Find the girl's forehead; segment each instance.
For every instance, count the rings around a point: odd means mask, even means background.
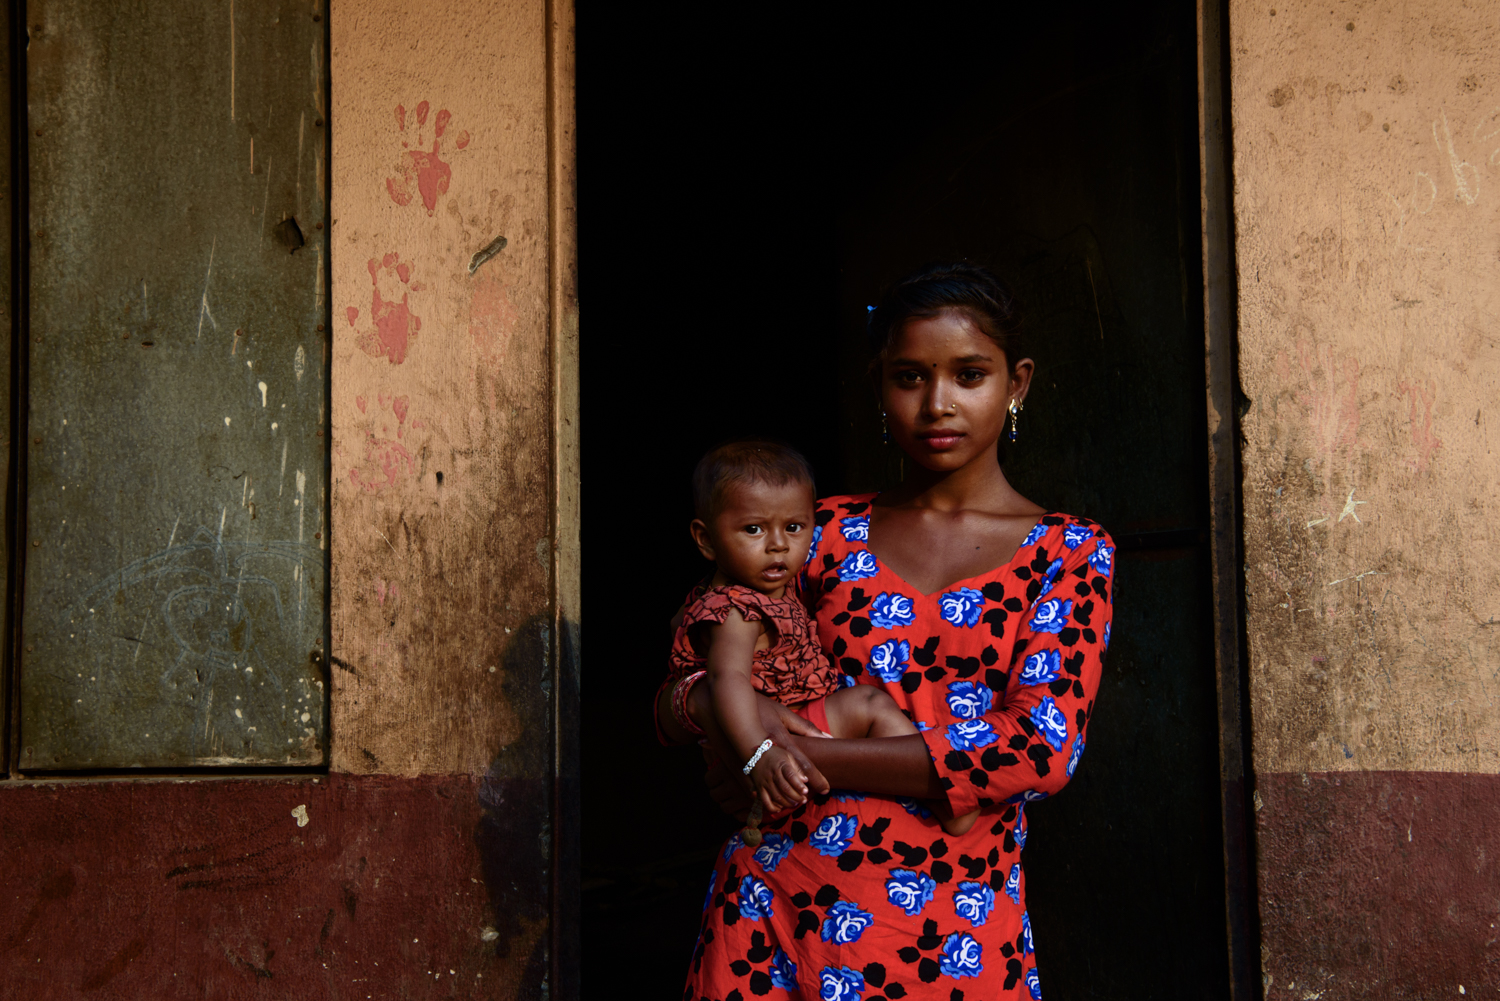
[[[887,353],[890,358],[910,357],[917,354],[928,360],[980,356],[997,360],[1003,359],[1004,353],[998,344],[981,330],[968,315],[961,311],[948,310],[935,316],[910,319],[894,332]]]

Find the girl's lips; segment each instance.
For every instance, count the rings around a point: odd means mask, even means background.
[[[965,437],[964,433],[956,431],[935,431],[917,435],[918,439],[925,443],[928,448],[935,450],[944,450],[955,446]]]

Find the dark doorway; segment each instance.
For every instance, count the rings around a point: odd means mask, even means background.
[[[591,653],[583,682],[584,970],[590,995],[628,984],[640,996],[678,997],[695,932],[710,856],[731,827],[704,795],[696,752],[656,746],[648,702],[663,672],[668,618],[703,566],[687,540],[688,476],[699,454],[718,439],[754,432],[788,438],[813,459],[822,493],[881,488],[899,475],[899,458],[878,444],[878,415],[864,375],[863,316],[885,283],[930,260],[965,257],[990,264],[1013,282],[1029,314],[1028,339],[1039,371],[1006,472],[1037,503],[1099,519],[1121,544],[1114,637],[1085,763],[1061,797],[1035,807],[1026,863],[1043,986],[1049,999],[1228,997],[1208,552],[1194,6],[1177,4],[1034,10],[927,8],[907,14],[751,9],[657,13],[622,5],[579,4],[580,244],[587,331],[583,351],[586,593]]]

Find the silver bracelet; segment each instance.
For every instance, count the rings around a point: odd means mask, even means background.
[[[762,757],[773,745],[773,740],[768,736],[759,746],[742,771],[745,776],[749,776],[752,770]]]

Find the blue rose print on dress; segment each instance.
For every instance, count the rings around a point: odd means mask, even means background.
[[[1039,1001],[1042,997],[1038,974],[1036,968],[1034,967],[1027,972],[1025,979],[1025,984],[1033,1001]]]
[[[1095,571],[1107,577],[1111,574],[1114,547],[1106,545],[1103,541],[1099,541],[1093,553],[1089,556],[1088,561]]]
[[[955,718],[963,720],[973,720],[989,712],[993,704],[993,691],[983,684],[969,681],[949,682],[946,700],[950,711]]]
[[[1103,633],[1103,647],[1107,650],[1110,641],[1111,629],[1112,623],[1106,623]]]
[[[955,910],[959,917],[966,919],[975,927],[983,926],[994,908],[996,899],[994,891],[987,883],[964,881],[959,883],[953,897]]]
[[[795,993],[798,989],[797,976],[797,966],[787,955],[782,948],[777,946],[769,967],[769,971],[773,986]]]
[[[1021,685],[1031,686],[1051,683],[1059,678],[1062,668],[1060,651],[1056,649],[1045,649],[1036,652],[1026,657],[1018,680]]]
[[[823,1001],[847,1001],[861,998],[865,986],[863,977],[861,973],[848,967],[835,968],[831,966],[823,967],[820,976],[820,989],[819,998]]]
[[[866,798],[866,794],[844,789],[831,789],[829,793],[830,797],[840,802],[857,801],[864,801]]]
[[[914,724],[919,732],[925,732],[934,729],[933,725],[924,721],[918,720]]]
[[[881,592],[873,601],[870,619],[873,625],[879,628],[890,629],[911,624],[915,619],[912,599],[898,593]]]
[[[890,903],[902,909],[909,916],[915,916],[921,913],[926,904],[932,900],[936,889],[936,882],[924,872],[899,869],[892,869],[885,885]]]
[[[858,824],[854,817],[842,814],[834,814],[823,819],[809,837],[809,843],[822,855],[828,857],[837,857],[847,850],[855,835]]]
[[[982,945],[966,932],[954,932],[945,939],[942,946],[942,957],[940,963],[940,972],[952,978],[977,977],[982,971]]]
[[[978,623],[985,600],[981,592],[973,588],[961,587],[954,591],[942,593],[939,602],[940,612],[943,619],[953,626],[967,628],[972,628]]]
[[[767,873],[772,873],[791,850],[793,845],[791,838],[783,834],[773,833],[764,834],[763,843],[754,852],[751,858]]]
[[[816,555],[820,544],[822,533],[822,526],[814,526],[812,534],[812,541],[807,556],[804,561],[804,566],[810,563]]]
[[[924,806],[917,800],[906,798],[899,798],[895,801],[907,812],[912,815],[924,819],[932,817],[931,811]]]
[[[1027,827],[1024,817],[1024,803],[1018,809],[1018,814],[1013,826],[1013,837],[1018,851],[1024,849],[1027,838]]]
[[[1057,634],[1064,628],[1073,608],[1073,601],[1065,599],[1051,598],[1035,606],[1030,625],[1035,632]]]
[[[1029,918],[1029,912],[1023,912],[1022,918],[1023,950],[1024,954],[1028,955],[1034,953],[1034,945],[1031,924]]]
[[[946,727],[946,736],[949,743],[955,750],[968,751],[979,749],[997,741],[998,737],[989,723],[982,719],[960,721]]]
[[[1038,600],[1044,598],[1049,594],[1056,582],[1057,577],[1063,565],[1062,558],[1053,560],[1048,569],[1042,576],[1044,585],[1038,596]]]
[[[1080,761],[1085,747],[1081,733],[1075,736],[1072,751],[1066,769],[1066,773],[1069,778],[1073,776]]]
[[[711,876],[708,891],[704,901],[703,910],[706,911],[711,904],[715,895],[717,883],[717,870],[713,870]]]
[[[849,582],[876,576],[881,571],[874,555],[867,550],[858,550],[848,554],[839,566],[837,571],[839,579],[845,582]]]
[[[773,892],[765,883],[747,874],[739,883],[738,890],[740,916],[752,920],[772,917]]]
[[[829,909],[821,930],[821,939],[826,942],[830,941],[840,945],[850,944],[858,940],[865,929],[873,923],[874,919],[872,914],[861,910],[857,905],[845,900],[838,900]]]
[[[1020,884],[1021,868],[1019,863],[1013,863],[1006,880],[1004,890],[1013,903],[1019,905],[1020,901]]]
[[[1061,751],[1068,737],[1068,730],[1066,718],[1050,695],[1043,698],[1042,702],[1032,708],[1030,718],[1044,738],[1054,751]]]
[[[868,542],[869,520],[868,516],[858,516],[840,519],[841,532],[845,541],[856,542]]]
[[[909,662],[910,652],[910,644],[908,640],[891,639],[877,645],[871,649],[867,669],[871,675],[885,682],[895,682],[900,680],[905,673]]]
[[[722,857],[726,862],[734,852],[746,846],[740,833],[736,832],[727,842],[722,854]]]
[[[1031,530],[1021,544],[1022,549],[1037,542],[1046,535],[1049,527],[1039,521]]]
[[[1074,524],[1066,527],[1064,533],[1064,543],[1068,549],[1074,550],[1094,536],[1092,528]]]

